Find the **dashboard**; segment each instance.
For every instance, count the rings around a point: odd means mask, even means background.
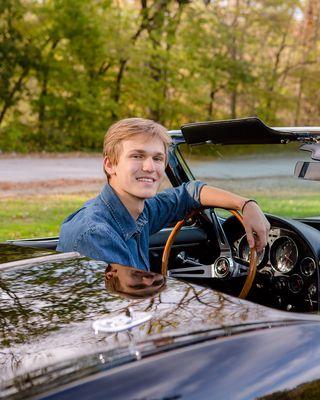
[[[267,215],[271,227],[266,248],[258,257],[256,276],[247,298],[253,302],[288,311],[307,312],[313,312],[320,311],[319,286],[320,230],[305,222]],[[175,275],[179,278],[179,268],[185,268],[184,275],[180,275],[183,279],[192,279],[196,282],[237,296],[244,283],[245,276],[232,277],[230,280],[228,276],[217,279],[209,279],[202,274],[204,267],[209,268],[222,253],[217,235],[218,230],[223,232],[233,259],[238,265],[249,266],[249,248],[243,227],[234,216],[225,219],[219,218],[215,221],[206,217],[193,224],[185,226],[179,233],[171,251],[169,265],[174,266]],[[172,228],[167,228],[150,237],[150,259],[155,272],[161,272],[161,257],[164,245]]]
[[[249,298],[263,304],[287,310],[302,311],[318,311],[318,259],[320,239],[320,231],[298,221],[281,219],[277,217],[269,216],[268,218],[271,225],[267,246],[262,253],[258,255],[256,277]],[[243,228],[231,217],[224,226],[232,251],[234,259],[241,264],[248,265],[249,257],[249,248]]]

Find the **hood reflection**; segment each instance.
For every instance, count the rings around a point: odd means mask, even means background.
[[[112,293],[116,293],[122,295],[128,295],[125,297],[132,297],[136,298],[143,297],[148,297],[157,294],[165,288],[166,282],[166,278],[162,275],[152,272],[142,270],[117,264],[112,264],[107,266],[105,273],[105,285],[107,290]]]

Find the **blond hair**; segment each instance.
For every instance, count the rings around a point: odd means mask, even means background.
[[[119,121],[110,126],[104,138],[103,149],[103,154],[104,158],[108,157],[111,163],[116,165],[118,163],[122,148],[121,142],[124,140],[130,139],[134,136],[142,134],[148,139],[159,138],[164,144],[166,159],[167,161],[169,146],[171,145],[172,141],[165,127],[158,123],[152,120],[140,118],[127,118]],[[105,171],[106,175],[108,176],[107,172]]]

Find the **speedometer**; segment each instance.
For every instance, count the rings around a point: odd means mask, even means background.
[[[247,239],[246,235],[244,235],[241,239],[239,243],[239,248],[238,250],[239,258],[247,262],[249,262],[250,258],[250,248]],[[257,266],[259,267],[262,263],[265,256],[265,253],[266,249],[265,249],[259,253],[257,260]]]
[[[275,240],[272,245],[270,249],[270,260],[273,267],[278,271],[283,273],[287,273],[291,271],[294,267],[298,259],[298,250],[296,244],[290,237],[284,236]]]

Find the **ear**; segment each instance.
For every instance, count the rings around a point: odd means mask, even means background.
[[[109,264],[106,270],[105,275],[105,279],[108,280],[109,280],[117,275],[117,267],[116,269],[113,265]]]
[[[105,279],[108,280],[112,279],[113,278],[117,275],[117,270],[113,270],[113,271],[106,272],[105,275]]]
[[[114,166],[111,162],[108,156],[107,155],[104,159],[104,168],[107,173],[111,176],[116,174],[115,169],[114,171]]]

